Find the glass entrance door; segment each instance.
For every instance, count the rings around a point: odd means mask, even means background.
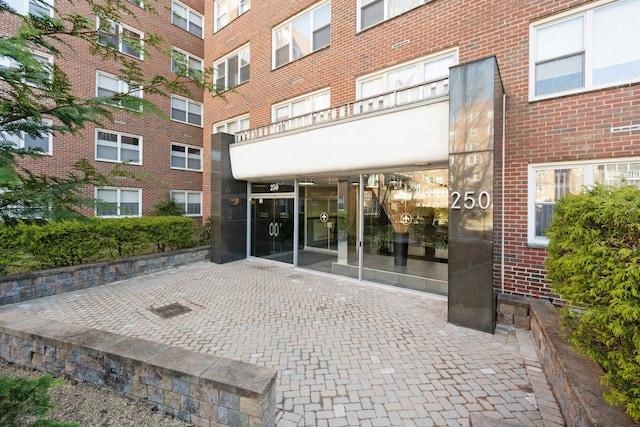
[[[294,239],[294,198],[253,198],[251,202],[251,256],[259,257],[287,263],[293,263]]]

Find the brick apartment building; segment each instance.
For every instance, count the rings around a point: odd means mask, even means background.
[[[140,95],[153,102],[166,117],[161,117],[155,114],[135,115],[123,109],[115,110],[112,123],[107,120],[100,126],[88,125],[76,135],[57,135],[37,141],[26,140],[26,146],[40,146],[47,154],[35,160],[28,159],[23,163],[31,170],[58,176],[71,169],[72,165],[79,159],[89,159],[101,173],[109,173],[116,164],[128,162],[122,169],[137,175],[137,179],[125,177],[117,179],[117,186],[88,190],[90,194],[109,203],[91,214],[108,217],[150,215],[158,203],[168,199],[170,194],[185,207],[186,213],[200,221],[202,214],[202,150],[203,132],[202,121],[202,89],[195,88],[190,99],[182,95],[155,96],[144,93]],[[184,55],[190,65],[203,67],[202,60],[203,52],[202,1],[164,1],[154,5],[156,13],[147,13],[142,9],[143,3],[134,1],[129,5],[135,16],[123,16],[122,22],[113,23],[113,32],[143,39],[150,34],[159,34],[166,43],[166,47]],[[74,91],[78,96],[88,98],[126,91],[126,83],[117,77],[119,64],[87,54],[88,45],[77,39],[71,39],[69,48],[62,47],[62,56],[54,60],[69,76]],[[127,47],[121,37],[105,37],[104,44],[111,42],[131,60],[139,62],[146,76],[160,75],[170,79],[174,78],[171,56],[150,48],[147,56]],[[95,20],[97,29],[99,17],[93,16],[87,2],[74,2],[71,6],[66,0],[54,1],[58,13],[76,12]],[[20,13],[53,13],[53,9],[45,9],[30,0],[7,0],[8,4]],[[2,34],[11,34],[18,22],[7,14],[2,14]],[[43,61],[54,61],[52,57],[40,54]],[[19,144],[25,144],[24,138]]]
[[[265,258],[324,272],[448,295],[450,315],[458,323],[490,329],[486,307],[493,302],[493,290],[527,296],[554,297],[545,281],[546,229],[552,217],[554,203],[565,194],[595,183],[639,182],[640,171],[640,29],[634,18],[640,15],[640,0],[569,1],[343,0],[250,1],[246,0],[173,1],[143,24],[161,34],[197,64],[213,67],[216,84],[229,89],[223,96],[201,95],[192,100],[177,99],[174,107],[194,113],[194,122],[164,121],[154,117],[119,118],[104,131],[139,136],[143,163],[127,167],[151,172],[167,181],[168,186],[146,185],[141,190],[140,213],[145,214],[168,189],[183,192],[182,199],[201,197],[202,218],[211,216],[213,229],[212,262],[225,262],[248,257]],[[61,171],[80,155],[97,160],[96,130],[88,129],[78,138],[56,138],[45,167]],[[109,65],[69,57],[64,60],[79,88],[89,95],[95,90],[98,72],[113,73]],[[170,73],[170,63],[144,62],[151,72]],[[171,158],[186,151],[183,167],[172,167]],[[170,99],[158,99],[158,105],[170,115]],[[189,34],[190,24],[202,30],[202,34]],[[139,188],[138,184],[126,181],[121,188]]]

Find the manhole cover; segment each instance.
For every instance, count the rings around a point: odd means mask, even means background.
[[[192,310],[178,303],[173,303],[164,306],[158,307],[151,307],[150,311],[163,318],[166,319],[187,313]]]

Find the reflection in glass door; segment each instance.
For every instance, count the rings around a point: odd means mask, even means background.
[[[269,259],[280,262],[293,263],[294,213],[294,198],[253,198],[251,202],[251,256]]]

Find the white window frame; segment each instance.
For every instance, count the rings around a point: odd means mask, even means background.
[[[249,81],[250,77],[250,45],[246,44],[214,62],[214,83],[215,81],[217,91],[227,90]],[[236,75],[237,77],[237,82],[229,82],[229,68],[230,61],[236,57],[237,65]],[[224,64],[224,73],[222,76],[223,82],[217,82],[220,78],[220,66]],[[247,59],[245,66],[241,66],[240,62],[242,57]],[[246,70],[246,79],[242,80],[243,70]]]
[[[406,12],[428,3],[433,0],[414,0],[414,4],[400,10],[392,11],[392,2],[398,0],[357,0],[357,31],[359,32],[371,28]],[[362,22],[363,8],[371,7],[375,5],[379,5],[382,4],[383,10],[383,18],[370,24],[365,27]]]
[[[143,136],[103,129],[95,129],[95,154],[94,159],[98,161],[116,163],[122,163],[127,162],[127,164],[136,165],[142,165],[143,163],[142,159],[143,149]],[[115,142],[115,147],[117,150],[117,159],[103,158],[98,156],[98,148],[100,139],[99,136],[100,132],[116,135],[117,139]],[[122,136],[127,137],[138,138],[138,161],[127,161],[122,159],[122,150],[124,149],[122,140]]]
[[[175,142],[171,142],[170,147],[170,169],[193,171],[198,172],[202,172],[202,167],[203,151],[202,147],[194,146]],[[184,148],[184,155],[179,156],[185,161],[185,167],[179,167],[173,165],[173,158],[177,156],[178,151],[174,151],[173,146]],[[195,158],[190,155],[190,150],[199,152],[198,159],[200,164],[198,168],[193,168],[189,167],[189,160]]]
[[[171,71],[176,74],[185,75],[194,80],[201,80],[204,67],[204,63],[203,59],[174,46],[172,48]],[[177,68],[179,64],[184,66],[184,74],[180,74]],[[198,67],[196,68],[192,67],[192,62],[198,62]]]
[[[141,0],[127,0],[128,2],[137,6],[144,9],[144,2]]]
[[[38,5],[34,1],[30,0],[5,0],[8,5],[12,8],[18,13],[22,15],[33,14],[32,8],[42,8],[42,6]],[[45,16],[53,17],[53,0],[42,0],[42,5],[46,4],[49,5],[48,11],[49,13]]]
[[[614,0],[602,0],[593,2],[564,13],[535,22],[530,25],[529,80],[529,100],[532,101],[551,98],[584,92],[602,88],[611,87],[640,81],[640,73],[633,77],[627,79],[598,84],[593,84],[593,50],[594,34],[593,19],[594,11],[624,1]],[[549,28],[555,25],[564,23],[577,18],[582,18],[583,34],[581,35],[583,40],[582,50],[569,53],[563,56],[548,58],[539,62],[539,64],[549,63],[574,56],[583,55],[582,64],[583,84],[579,87],[536,95],[536,80],[537,51],[538,31]],[[636,36],[634,40],[639,44],[640,37]],[[625,36],[616,37],[616,43]],[[636,24],[635,28],[639,28]]]
[[[213,124],[212,129],[212,133],[214,134],[222,132],[230,134],[234,134],[238,132],[242,132],[250,129],[250,120],[249,115],[244,115]]]
[[[113,47],[119,52],[131,57],[141,60],[144,60],[144,32],[141,31],[133,27],[107,19],[105,20],[115,26],[113,34],[107,34],[101,37],[116,37],[117,35],[118,41],[117,46],[109,43],[101,43],[100,40],[101,35],[100,24],[101,19],[98,15],[96,19],[98,34],[98,44],[108,47]],[[122,33],[126,30],[138,35],[140,42],[140,50],[138,51],[134,50],[126,41],[126,37],[122,37]],[[127,51],[128,46],[131,52]]]
[[[196,217],[202,216],[202,192],[198,191],[178,190],[170,190],[170,198],[177,204],[183,208],[184,216]],[[199,213],[189,213],[188,210],[190,198],[194,196],[199,199],[198,205],[199,209]],[[178,203],[175,199],[175,195],[180,195],[184,198],[184,203]]]
[[[389,87],[389,78],[396,72],[413,67],[422,67],[423,72],[426,65],[451,58],[452,67],[459,63],[459,53],[457,48],[433,54],[415,59],[356,78],[356,99],[361,99],[403,88],[425,83],[424,72],[419,73],[419,78],[404,85]],[[370,94],[366,96],[363,95],[363,85],[381,79],[382,83],[381,89],[372,95]],[[445,80],[443,90],[448,94],[448,83],[449,71],[447,70],[446,74],[435,76],[431,76],[427,81],[440,80]],[[440,90],[434,87],[433,90]]]
[[[116,209],[117,213],[114,215],[99,215],[99,211],[97,207],[94,212],[95,217],[108,218],[135,217],[142,217],[142,188],[112,187],[101,187],[99,188],[95,188],[95,199],[99,201],[98,195],[101,190],[108,191],[116,191]],[[138,214],[132,215],[121,214],[121,205],[124,203],[122,199],[122,192],[137,192],[137,196]]]
[[[251,0],[216,0],[214,3],[214,32],[216,32],[230,23],[249,10],[251,6]]]
[[[583,182],[580,189],[587,189],[591,188],[596,184],[598,176],[595,167],[616,164],[638,163],[639,169],[633,171],[633,175],[623,177],[628,183],[640,187],[640,157],[629,157],[627,158],[616,158],[598,159],[586,161],[530,164],[528,168],[528,245],[532,247],[546,247],[550,241],[545,235],[536,235],[536,205],[556,206],[557,200],[546,202],[536,200],[537,193],[541,185],[537,180],[537,172],[551,171],[554,172],[558,170],[568,169],[581,170]],[[619,184],[623,181],[621,177],[612,176],[610,182],[604,182],[604,184],[612,185]]]
[[[143,98],[143,90],[136,90],[129,92],[131,88],[128,83],[114,75],[97,70],[96,73],[96,96],[99,97],[100,96],[99,91],[101,89],[100,82],[103,79],[110,81],[117,86],[117,90],[113,93],[118,94],[124,94],[128,93],[129,96],[137,97],[141,99]],[[116,102],[105,102],[110,105],[115,106],[122,108],[125,108],[120,100]],[[136,110],[138,111],[142,111],[142,105]],[[109,90],[108,88],[104,88],[105,90]]]
[[[172,121],[183,123],[194,126],[203,127],[203,104],[199,102],[195,101],[176,95],[172,94],[170,102],[170,116]],[[191,105],[199,107],[199,114],[200,120],[199,124],[191,123],[189,120],[189,107]],[[180,111],[184,111],[185,115],[185,121],[174,118],[174,109]],[[187,110],[180,110],[175,107],[175,102],[184,102]]]
[[[171,20],[172,24],[202,39],[204,37],[205,21],[204,16],[181,2],[174,0],[172,2],[172,11]],[[186,27],[178,24],[175,18],[176,16],[186,20]],[[194,22],[193,17],[197,17],[200,21],[200,25]],[[201,29],[198,31],[194,31],[193,27]],[[183,13],[178,13],[178,8],[183,9],[179,11]]]
[[[12,143],[14,147],[20,149],[27,149],[25,141],[29,136],[24,132],[20,132],[20,136],[14,134],[10,135],[5,132],[2,132],[2,138],[0,138],[1,143],[3,139]],[[41,154],[50,156],[53,155],[53,135],[51,132],[47,132],[45,135],[39,138],[41,140],[46,140],[47,149],[40,152]],[[43,124],[50,125],[53,123],[48,120],[43,120]]]
[[[323,0],[308,8],[284,22],[273,28],[272,33],[272,69],[274,69],[295,61],[326,47],[329,47],[331,43],[331,2],[328,0]],[[310,23],[309,27],[310,33],[306,35],[311,45],[309,49],[309,53],[294,57],[293,41],[290,34],[293,34],[292,27],[296,21],[308,15],[310,18]],[[290,40],[281,47],[287,47],[288,51],[288,60],[278,64],[278,58],[279,44],[278,40],[280,32]],[[329,23],[318,28],[315,28],[315,22],[316,13],[325,6],[329,6]],[[320,46],[315,46],[314,41],[314,35],[328,27],[329,29],[329,39],[327,43]]]
[[[272,123],[276,123],[285,120],[302,115],[310,114],[314,112],[323,110],[330,107],[331,103],[331,95],[330,88],[327,88],[300,96],[272,105]],[[293,105],[301,102],[310,103],[311,105],[308,111],[300,114],[293,115]],[[328,101],[328,106],[320,108],[314,108],[315,99],[328,95],[329,103]],[[289,112],[288,117],[282,118],[277,118],[277,110],[288,106]]]

